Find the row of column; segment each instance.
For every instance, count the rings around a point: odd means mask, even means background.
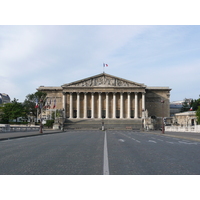
[[[100,91],[98,96],[99,100],[98,105],[98,118],[102,118],[102,94]],[[123,97],[123,93],[120,93],[120,118],[124,118],[123,113],[124,115],[124,110],[123,103],[124,99]],[[135,103],[134,118],[138,118],[138,92],[134,92],[135,96]],[[127,118],[131,118],[131,112],[130,114],[131,108],[131,98],[130,96],[131,94],[132,93],[128,92],[128,99],[127,114]],[[68,93],[70,94],[70,99],[69,106],[70,104],[69,113],[69,118],[73,118],[73,100],[72,93]],[[112,118],[116,118],[116,94],[117,93],[113,92],[113,113]],[[77,118],[80,118],[80,93],[77,93]],[[84,93],[84,118],[87,118],[87,93]],[[91,118],[94,118],[94,93],[91,93]],[[109,93],[106,93],[106,118],[109,118]],[[145,94],[143,91],[142,96],[142,111],[146,110],[145,109]],[[66,110],[65,106],[66,104],[65,95],[64,93],[63,100],[63,106],[64,110]],[[64,116],[66,114],[65,112]]]

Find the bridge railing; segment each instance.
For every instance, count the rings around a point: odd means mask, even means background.
[[[200,125],[195,125],[193,126],[165,126],[165,131],[174,132],[196,132],[200,133]]]
[[[1,133],[6,132],[20,132],[24,131],[22,132],[31,131],[39,131],[39,128],[41,127],[37,126],[33,126],[17,125],[12,125],[4,124],[0,124],[0,133],[3,132]]]

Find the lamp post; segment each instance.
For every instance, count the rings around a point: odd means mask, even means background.
[[[104,117],[102,117],[102,131],[106,130],[105,129],[104,124]]]
[[[39,102],[39,105],[38,106],[40,110],[40,133],[43,133],[42,126],[42,118],[43,108],[45,105],[44,106],[45,102],[45,98],[43,99],[42,97]]]
[[[62,114],[62,128],[61,128],[64,133],[64,128],[65,118],[64,117],[65,109],[63,107]]]
[[[43,103],[43,99],[41,99],[39,104],[40,110],[40,133],[43,133],[42,126],[42,115]]]
[[[162,106],[162,134],[166,133],[165,132],[164,123],[164,100],[161,100]]]

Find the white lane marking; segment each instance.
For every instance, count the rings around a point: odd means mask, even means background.
[[[133,140],[139,143],[142,143],[140,141],[135,139],[136,138],[130,138]]]
[[[139,143],[142,143],[140,141],[135,139],[135,138],[128,136],[124,134],[121,135],[125,135],[124,136],[131,139]]]
[[[148,142],[157,143],[157,142],[153,140],[149,140]]]
[[[120,142],[125,142],[125,140],[121,139],[117,140]]]
[[[174,144],[174,142],[166,141],[166,143]]]
[[[193,142],[189,143],[191,142],[178,141],[178,142],[183,144],[187,144],[191,145],[192,144],[197,145],[197,142]]]
[[[109,166],[108,157],[107,142],[107,135],[105,130],[104,143],[104,155],[103,170],[103,175],[109,175]]]

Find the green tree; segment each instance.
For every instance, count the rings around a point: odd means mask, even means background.
[[[181,111],[181,112],[185,112],[190,110],[190,106],[188,102],[185,101],[182,106]]]
[[[200,124],[200,106],[199,106],[196,112],[197,120],[198,124]]]
[[[14,99],[14,100],[10,102],[12,103],[7,103],[2,106],[1,109],[1,119],[3,123],[8,123],[12,120],[16,120],[17,123],[17,118],[22,117],[26,118],[27,117],[25,108],[24,107],[22,103],[19,103],[17,99]]]
[[[42,113],[41,112],[41,107],[43,107],[45,105],[46,99],[47,94],[43,92],[39,91],[36,92],[32,94],[29,94],[27,95],[25,100],[23,104],[25,107],[27,114],[33,113],[31,114],[36,117],[37,117],[37,109],[39,110],[38,114]],[[36,102],[39,102],[37,103],[42,105],[37,108],[36,107]]]
[[[200,105],[200,99],[196,99],[198,100],[193,100],[191,103],[192,110],[195,111],[197,110]]]

